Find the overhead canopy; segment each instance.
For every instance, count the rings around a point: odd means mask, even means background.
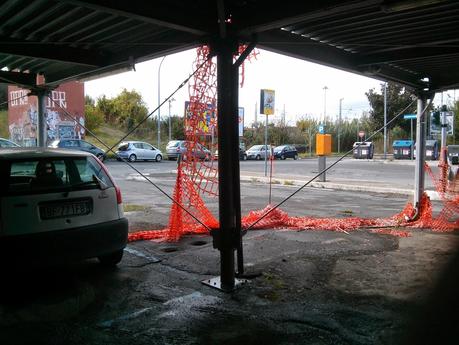
[[[257,47],[384,80],[394,81],[419,90],[437,91],[459,87],[459,0],[361,0],[347,1],[337,0],[303,1],[286,0],[275,3],[256,0],[199,0],[195,1],[165,0],[146,1],[142,0],[117,1],[37,0],[6,0],[0,2],[0,77],[3,82],[28,85],[34,82],[25,72],[45,74],[47,84],[55,85],[64,81],[99,76],[111,72],[130,69],[136,63],[205,44],[225,35],[234,35],[244,42],[257,41]],[[227,28],[220,23],[228,22]]]

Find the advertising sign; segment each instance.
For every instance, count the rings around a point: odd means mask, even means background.
[[[186,100],[185,105],[185,133],[189,134],[200,135],[212,135],[216,129],[217,124],[217,120],[215,112],[215,106],[211,104],[206,105],[199,103],[195,103],[193,108],[190,107],[190,102]]]
[[[441,132],[441,127],[442,129],[441,123],[443,116],[444,113],[446,113],[446,120],[447,134],[451,135],[453,134],[454,126],[454,119],[453,112],[451,111],[443,112],[437,111],[435,111],[430,113],[430,133],[433,134],[440,134]]]
[[[244,124],[244,108],[239,106],[238,111],[239,109],[238,114],[239,132],[239,137],[241,137],[243,136]]]
[[[263,114],[268,115],[272,115],[274,114],[275,104],[275,90],[263,89],[260,92],[260,113]]]

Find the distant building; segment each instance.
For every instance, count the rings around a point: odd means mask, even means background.
[[[85,132],[83,127],[85,122],[84,109],[84,83],[76,82],[70,82],[61,85],[57,88],[50,92],[50,98],[47,99],[46,104],[47,140],[48,143],[56,139],[63,138],[84,138]],[[36,146],[37,142],[37,130],[38,98],[35,96],[27,96],[30,91],[26,89],[19,88],[15,86],[8,86],[8,118],[10,139],[22,146]],[[74,119],[69,117],[66,113],[67,111]]]

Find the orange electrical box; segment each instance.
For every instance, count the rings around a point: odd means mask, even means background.
[[[317,133],[316,136],[316,155],[323,155],[321,156],[330,155],[331,153],[331,135],[329,134],[321,134]]]

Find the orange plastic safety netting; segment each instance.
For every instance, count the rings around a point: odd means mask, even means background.
[[[173,197],[176,202],[172,204],[168,226],[164,229],[130,232],[129,241],[152,239],[170,241],[178,241],[183,235],[208,233],[208,229],[218,229],[218,222],[206,205],[202,198],[203,195],[218,196],[218,167],[214,158],[217,145],[216,127],[217,123],[216,98],[216,64],[209,58],[209,48],[205,46],[197,49],[197,56],[195,67],[203,65],[195,75],[189,86],[190,100],[186,107],[185,126],[186,148],[177,167],[177,177]],[[410,235],[404,228],[427,228],[437,231],[452,231],[459,228],[459,199],[457,178],[450,182],[447,178],[448,163],[443,158],[440,162],[438,177],[426,164],[426,170],[430,176],[442,202],[442,208],[436,216],[433,215],[432,204],[428,196],[424,193],[418,215],[411,202],[399,213],[387,218],[368,219],[355,217],[337,218],[295,217],[278,208],[270,212],[273,206],[269,205],[262,210],[252,211],[242,218],[242,227],[253,229],[325,230],[346,232],[369,227],[372,232],[389,234],[401,237]],[[258,222],[256,222],[268,212],[270,213]],[[239,53],[245,48],[240,46]],[[442,150],[442,158],[446,156]],[[256,56],[256,51],[251,57]]]

